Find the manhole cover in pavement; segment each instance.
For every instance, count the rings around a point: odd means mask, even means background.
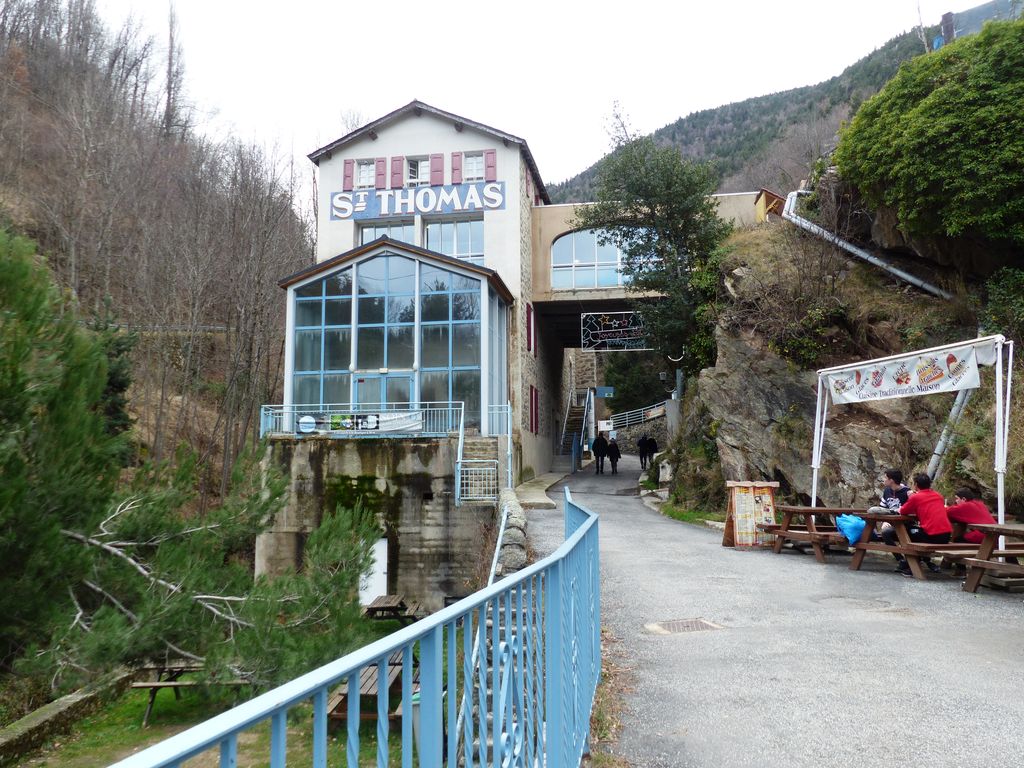
[[[655,623],[646,624],[645,629],[656,634],[675,634],[718,629],[722,629],[723,627],[705,619],[699,618],[672,620]]]

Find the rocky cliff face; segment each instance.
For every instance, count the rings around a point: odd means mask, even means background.
[[[817,378],[814,371],[802,371],[762,347],[753,335],[735,336],[719,328],[716,334],[718,353],[715,367],[703,370],[698,378],[698,401],[711,417],[709,436],[715,439],[725,480],[778,480],[781,484],[781,496],[809,503],[811,482],[811,450]],[[899,467],[907,474],[926,465],[952,401],[938,397],[883,401],[872,405],[830,405],[818,491],[819,503],[832,506],[868,506],[878,498],[880,473],[887,467]]]

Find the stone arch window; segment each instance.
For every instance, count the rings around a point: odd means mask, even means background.
[[[569,290],[618,288],[629,280],[622,274],[622,252],[612,243],[600,244],[600,229],[577,230],[561,235],[551,245],[551,287],[553,291]]]

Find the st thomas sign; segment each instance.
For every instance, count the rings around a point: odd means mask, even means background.
[[[489,210],[500,210],[505,208],[505,182],[478,182],[453,185],[412,187],[403,189],[371,189],[332,193],[330,199],[330,220],[355,220],[430,214],[448,214]]]

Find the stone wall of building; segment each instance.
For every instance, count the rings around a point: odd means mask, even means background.
[[[301,439],[271,440],[264,462],[280,471],[289,481],[286,507],[276,517],[272,529],[258,538],[256,548],[256,573],[274,574],[301,567],[306,539],[330,510],[350,508],[359,500],[376,513],[388,545],[388,592],[421,602],[428,610],[440,609],[445,596],[463,596],[476,570],[482,529],[495,523],[492,506],[454,505],[454,462],[458,444],[452,439],[337,439],[309,437]]]

